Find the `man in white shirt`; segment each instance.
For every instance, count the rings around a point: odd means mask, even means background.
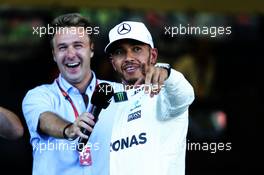
[[[123,84],[125,85],[125,91],[116,93],[114,97],[115,101],[114,107],[115,111],[110,115],[113,116],[110,155],[110,175],[185,175],[185,169],[186,136],[188,127],[188,108],[194,99],[194,93],[192,87],[180,72],[174,70],[167,64],[156,64],[158,55],[158,51],[154,46],[150,32],[142,22],[124,21],[113,28],[109,33],[109,44],[106,46],[105,51],[110,59],[114,69],[119,75]]]
[[[107,123],[97,126],[93,129],[95,124],[94,117],[90,112],[93,106],[91,102],[92,95],[95,88],[102,80],[97,79],[95,73],[91,70],[90,63],[94,53],[94,45],[91,34],[89,33],[91,26],[90,22],[84,17],[79,14],[74,13],[59,16],[53,20],[52,24],[53,28],[57,30],[51,38],[52,51],[54,59],[60,72],[59,76],[50,84],[45,84],[36,87],[28,91],[23,101],[23,113],[31,136],[30,141],[33,148],[33,175],[57,175],[61,174],[66,175],[92,175],[92,167],[96,168],[99,167],[101,172],[108,171],[108,164],[96,161],[99,153],[105,155],[103,150],[109,151],[109,142],[105,137],[105,131],[109,129]],[[76,150],[79,146],[77,137],[88,139],[88,136],[81,131],[84,129],[93,133],[89,138],[88,147],[89,145],[88,154],[83,155]],[[89,151],[93,153],[91,158],[90,155]],[[91,163],[95,161],[95,166]]]

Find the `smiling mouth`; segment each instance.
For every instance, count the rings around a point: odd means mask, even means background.
[[[80,62],[75,62],[77,63],[68,63],[67,62],[66,67],[70,68],[74,68],[79,66],[80,64]]]
[[[132,73],[136,71],[139,67],[134,65],[128,65],[124,66],[123,70],[128,73]]]

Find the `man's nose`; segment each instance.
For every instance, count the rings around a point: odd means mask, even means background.
[[[67,53],[67,57],[71,58],[75,57],[76,53],[76,50],[71,46],[69,47],[68,48]]]
[[[133,51],[127,50],[125,53],[125,59],[128,60],[134,60],[135,59],[135,55],[131,52]]]

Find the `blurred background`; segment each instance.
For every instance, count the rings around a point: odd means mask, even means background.
[[[99,26],[100,33],[95,38],[95,56],[92,60],[92,67],[99,78],[118,81],[108,61],[105,57],[103,50],[108,41],[108,31],[114,26],[124,20],[131,20],[142,21],[147,25],[153,36],[155,45],[159,50],[159,62],[168,62],[176,69],[182,72],[194,87],[196,98],[190,109],[190,121],[187,144],[186,175],[219,175],[252,174],[260,169],[255,158],[260,157],[261,143],[260,132],[257,126],[259,118],[263,117],[263,93],[263,85],[261,75],[263,71],[263,55],[264,3],[257,0],[246,1],[230,0],[217,0],[213,1],[205,0],[181,0],[175,1],[171,0],[145,1],[136,0],[132,1],[111,0],[83,1],[79,0],[71,1],[54,1],[50,0],[40,1],[26,0],[22,2],[15,0],[8,1],[0,1],[0,76],[1,80],[0,91],[0,105],[12,110],[19,115],[26,130],[24,137],[16,141],[8,141],[0,138],[0,174],[31,174],[32,164],[32,148],[29,142],[29,134],[23,116],[21,108],[22,100],[28,90],[43,83],[51,83],[57,75],[58,71],[52,57],[48,37],[33,35],[33,27],[47,26],[54,17],[65,13],[78,12],[90,19],[95,26]],[[178,27],[182,26],[217,27],[230,27],[231,34],[221,34],[211,37],[210,33],[177,35],[172,36],[167,33],[165,28],[172,27]],[[193,143],[200,144],[200,147],[193,147]]]

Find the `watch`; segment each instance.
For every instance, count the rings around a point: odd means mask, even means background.
[[[72,123],[70,123],[66,125],[63,130],[63,137],[67,140],[72,141],[76,139],[70,138],[66,135],[66,132],[65,132],[67,128],[68,128],[72,125],[74,124]]]
[[[170,76],[171,70],[171,65],[167,63],[156,63],[155,66],[156,67],[162,68],[167,70],[168,74],[168,78]]]

